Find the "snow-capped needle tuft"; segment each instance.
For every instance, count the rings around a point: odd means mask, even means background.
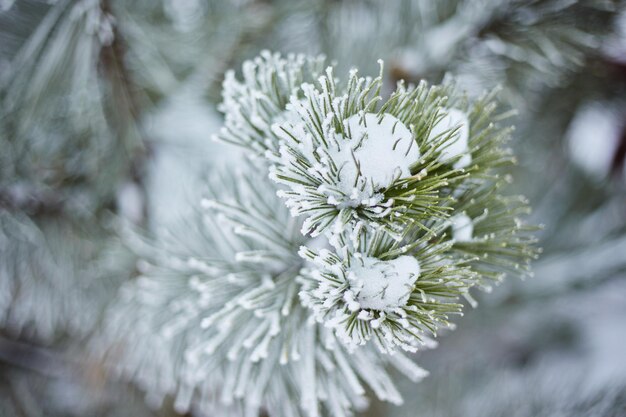
[[[327,75],[319,77],[318,86],[306,84],[301,87],[304,98],[292,97],[286,108],[292,115],[289,121],[274,124],[272,130],[279,140],[278,152],[270,159],[272,163],[270,178],[288,188],[280,194],[294,215],[306,217],[303,233],[317,235],[332,228],[334,234],[348,224],[362,224],[369,228],[381,227],[400,237],[405,212],[412,210],[438,216],[430,207],[436,207],[438,196],[434,189],[446,187],[448,175],[432,176],[434,184],[422,186],[420,182],[431,165],[438,161],[432,157],[424,164],[421,150],[436,147],[435,141],[420,144],[415,132],[421,132],[428,119],[435,116],[435,107],[420,121],[406,109],[414,102],[436,97],[434,93],[429,96],[425,84],[415,90],[400,89],[379,111],[375,111],[382,79],[359,78],[356,71],[351,71],[345,90],[340,91],[330,71]]]
[[[371,257],[366,256],[356,259],[354,264],[346,271],[351,290],[356,294],[356,300],[362,309],[385,311],[391,311],[405,306],[409,297],[413,290],[413,286],[419,275],[420,270],[418,261],[414,258],[409,256],[401,256],[390,261],[382,261]]]

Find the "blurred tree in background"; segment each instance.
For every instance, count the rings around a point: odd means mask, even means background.
[[[382,89],[389,94],[398,80],[440,82],[449,74],[473,98],[497,86],[505,106],[516,113],[513,147],[518,160],[511,189],[527,196],[534,210],[530,221],[545,226],[538,234],[544,254],[534,267],[535,277],[522,281],[508,280],[489,296],[479,297],[480,307],[455,320],[460,329],[440,337],[438,349],[415,354],[431,375],[418,385],[407,383],[400,388],[406,403],[400,407],[373,402],[365,416],[626,416],[626,111],[626,3],[618,0],[369,0],[156,0],[0,0],[0,416],[175,416],[173,397],[156,407],[152,397],[108,369],[97,354],[107,333],[102,330],[123,294],[118,291],[123,283],[135,281],[144,267],[127,247],[137,228],[164,239],[201,196],[204,176],[216,168],[241,160],[238,150],[210,141],[223,122],[217,110],[225,72],[264,50],[326,55],[329,62],[336,61],[339,75],[356,66],[365,74],[378,74],[377,59],[384,58],[387,68]]]

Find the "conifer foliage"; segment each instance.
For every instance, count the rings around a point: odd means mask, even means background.
[[[528,209],[522,197],[504,196],[502,189],[509,179],[505,172],[514,159],[505,146],[510,132],[492,92],[472,102],[451,83],[435,86],[399,83],[391,94],[382,94],[383,63],[378,77],[363,77],[354,69],[343,79],[320,57],[264,53],[243,65],[242,79],[231,72],[225,77],[222,106],[226,122],[216,139],[241,146],[249,157],[243,170],[233,166],[213,176],[195,215],[173,231],[167,239],[154,240],[133,235],[131,244],[142,257],[140,279],[125,286],[117,306],[112,307],[107,321],[110,332],[125,334],[126,348],[118,370],[136,379],[154,399],[173,393],[179,412],[195,406],[214,416],[237,410],[237,415],[258,416],[261,409],[273,416],[347,416],[367,405],[366,392],[371,391],[380,399],[398,404],[402,401],[389,370],[391,365],[416,382],[427,374],[406,353],[434,346],[433,338],[463,311],[463,297],[472,302],[471,288],[488,289],[508,272],[528,274],[528,262],[536,254],[530,229],[521,221]]]

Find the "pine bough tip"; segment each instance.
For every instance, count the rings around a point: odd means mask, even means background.
[[[488,289],[505,274],[527,271],[529,261],[536,253],[530,228],[519,222],[528,209],[524,200],[500,194],[507,177],[501,174],[512,158],[503,147],[511,131],[495,122],[499,117],[492,94],[470,102],[449,84],[438,86],[398,84],[388,98],[381,95],[383,74],[373,79],[350,71],[345,82],[336,77],[323,58],[265,52],[244,64],[239,80],[232,71],[225,78],[222,105],[226,123],[217,138],[243,147],[255,160],[246,173],[223,172],[201,204],[204,214],[172,234],[179,240],[156,242],[153,252],[145,255],[153,266],[143,277],[151,284],[129,290],[123,307],[112,311],[118,325],[125,314],[142,318],[141,332],[128,331],[158,357],[159,369],[151,369],[137,348],[127,356],[126,373],[140,377],[149,393],[182,395],[181,406],[189,403],[189,389],[204,411],[220,415],[255,415],[263,408],[271,415],[312,417],[323,414],[347,416],[366,405],[365,393],[368,389],[381,399],[399,404],[402,400],[386,368],[392,366],[416,381],[428,375],[402,352],[435,347],[434,338],[442,328],[452,328],[451,317],[462,314],[462,298],[473,304],[470,289]],[[165,262],[164,253],[182,262]]]

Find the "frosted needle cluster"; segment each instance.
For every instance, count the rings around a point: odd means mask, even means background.
[[[235,169],[212,173],[196,214],[188,218],[166,238],[156,239],[131,235],[129,241],[141,258],[141,278],[126,287],[107,321],[110,332],[125,334],[125,350],[118,371],[138,381],[154,401],[172,394],[176,409],[183,412],[195,407],[209,415],[258,416],[262,409],[269,415],[290,417],[347,416],[368,406],[367,392],[398,405],[402,400],[387,369],[392,366],[416,382],[427,374],[406,353],[433,346],[439,330],[451,327],[451,317],[460,314],[472,288],[487,289],[508,273],[525,273],[534,252],[530,232],[520,219],[528,212],[523,198],[503,195],[503,171],[513,160],[505,145],[510,129],[495,122],[501,119],[492,92],[470,102],[452,83],[438,86],[398,84],[390,96],[382,96],[383,65],[377,77],[363,77],[354,69],[342,80],[322,57],[265,53],[243,65],[241,77],[230,71],[224,82],[222,109],[226,122],[216,138],[242,147],[250,157],[242,173]]]

